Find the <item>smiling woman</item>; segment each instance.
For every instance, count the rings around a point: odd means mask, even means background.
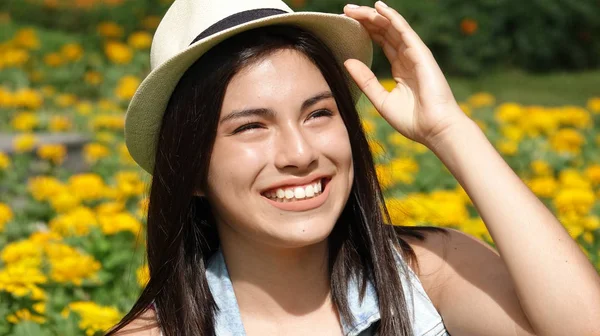
[[[156,32],[152,50],[153,70],[136,91],[127,112],[125,134],[132,157],[153,176],[148,205],[147,248],[150,280],[132,310],[107,335],[380,335],[534,335],[595,335],[600,290],[594,269],[568,235],[498,156],[478,127],[462,114],[433,56],[398,13],[378,1],[377,8],[346,6],[346,16],[318,13],[293,13],[283,2],[274,0],[220,1],[176,0]],[[473,199],[503,255],[461,232],[431,227],[391,226],[374,167],[373,158],[355,106],[362,89],[385,119],[404,136],[428,146],[445,163]],[[369,37],[384,48],[397,84],[390,93],[381,86],[368,67],[372,53]],[[562,315],[575,322],[560,322]],[[537,234],[540,240],[524,240]],[[537,257],[542,249],[549,257]],[[557,309],[560,302],[570,309]]]

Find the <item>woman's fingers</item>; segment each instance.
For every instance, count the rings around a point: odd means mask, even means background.
[[[384,4],[379,0],[375,5],[376,11],[390,21],[391,25],[387,30],[386,38],[395,42],[399,40],[399,44],[405,46],[401,49],[414,48],[424,52],[428,50],[428,48],[404,18],[394,9]],[[393,45],[399,49],[401,46]]]
[[[389,26],[390,22],[373,8],[366,6],[346,5],[344,8],[344,13],[348,16],[354,18],[362,23],[369,22],[372,29],[379,30],[388,26]]]
[[[349,59],[344,62],[345,66],[355,82],[356,82],[358,86],[365,94],[374,106],[381,111],[382,104],[389,93],[381,84],[370,68],[360,61],[355,59]]]

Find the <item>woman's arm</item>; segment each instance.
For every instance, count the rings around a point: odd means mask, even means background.
[[[381,46],[391,65],[391,73],[397,84],[391,93],[384,89],[370,69],[357,60],[347,60],[345,64],[352,77],[387,122],[401,134],[430,148],[438,156],[467,192],[478,210],[498,248],[503,266],[499,269],[498,259],[488,254],[478,255],[475,243],[466,242],[459,246],[455,245],[458,238],[449,242],[447,268],[438,278],[438,284],[443,287],[441,314],[451,318],[450,329],[471,324],[477,330],[486,330],[489,313],[507,322],[500,335],[517,335],[516,325],[528,326],[522,322],[523,313],[537,335],[600,335],[600,278],[589,261],[551,212],[546,208],[509,167],[477,126],[460,109],[441,70],[430,51],[402,16],[381,2],[377,2],[375,9],[366,6],[344,7],[345,14],[358,20],[369,32],[373,40]],[[485,297],[503,294],[511,301],[518,300],[521,310],[499,311],[507,305],[490,303]],[[460,279],[465,270],[469,270],[473,280],[487,282],[486,292],[482,294],[478,287]],[[476,295],[469,307],[454,308],[451,304],[464,302],[464,296]],[[492,336],[495,330],[491,328],[484,333]]]
[[[465,189],[486,225],[493,239],[511,278],[522,308],[537,335],[600,335],[600,277],[585,255],[556,218],[519,178],[502,158],[475,123],[466,117],[464,121],[440,133],[430,147]],[[481,272],[490,272],[483,268]],[[464,295],[459,292],[454,295]]]

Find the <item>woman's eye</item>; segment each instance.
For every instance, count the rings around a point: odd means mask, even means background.
[[[328,116],[332,116],[334,114],[331,111],[327,110],[323,109],[325,110],[321,110],[317,111],[310,116],[309,119],[312,119],[314,117]]]
[[[262,127],[261,126],[260,124],[256,123],[250,123],[241,126],[235,130],[234,130],[232,134],[235,134],[243,132],[247,130],[258,128]]]

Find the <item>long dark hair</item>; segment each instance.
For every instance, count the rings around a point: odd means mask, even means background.
[[[407,235],[424,241],[423,231],[445,231],[434,227],[406,227],[389,225],[390,219],[375,171],[372,155],[349,89],[349,79],[328,48],[311,33],[293,26],[270,26],[243,32],[214,47],[191,66],[179,81],[166,108],[159,136],[149,200],[147,227],[147,256],[151,278],[132,309],[107,335],[112,335],[144,312],[154,299],[159,314],[160,326],[165,336],[180,335],[214,335],[216,303],[209,289],[205,273],[208,260],[219,247],[219,239],[211,208],[206,199],[192,195],[200,188],[205,190],[208,168],[216,133],[219,114],[228,83],[241,69],[278,50],[291,49],[303,53],[319,68],[331,89],[350,137],[354,167],[354,178],[350,196],[329,237],[329,269],[332,299],[344,321],[353,321],[346,297],[348,280],[355,275],[360,283],[361,300],[365,293],[367,278],[371,280],[377,292],[381,317],[378,332],[382,335],[413,335],[393,248],[397,248],[410,265],[418,266],[414,251],[402,237]]]

